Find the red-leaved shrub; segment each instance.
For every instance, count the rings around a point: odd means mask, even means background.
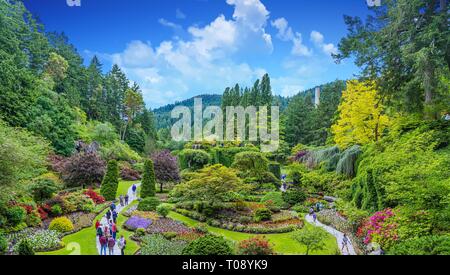
[[[83,193],[93,200],[95,204],[101,204],[105,202],[105,198],[97,193],[91,188],[87,190]]]
[[[127,167],[123,167],[120,172],[120,176],[123,180],[127,180],[132,181],[140,180],[141,178],[140,173],[135,170],[131,168]]]
[[[274,255],[275,253],[272,246],[269,242],[265,237],[257,236],[255,237],[241,241],[238,246],[238,253],[241,255]]]

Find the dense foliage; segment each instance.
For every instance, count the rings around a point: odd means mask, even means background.
[[[141,198],[153,197],[155,194],[155,188],[156,182],[154,168],[152,160],[148,159],[144,162],[144,171],[142,180],[142,184],[140,194]]]
[[[192,256],[197,255],[233,255],[233,250],[229,243],[222,237],[209,234],[203,237],[198,238],[189,244],[183,249],[182,254],[184,255],[188,255]]]
[[[171,154],[169,150],[163,150],[165,151],[156,152],[152,154],[152,158],[154,166],[155,176],[157,181],[160,185],[160,190],[162,193],[164,183],[172,182],[176,183],[180,181],[180,176],[177,158]]]
[[[112,160],[108,162],[107,169],[106,173],[101,184],[100,194],[107,200],[110,201],[115,200],[119,183],[118,178],[119,177],[118,164],[116,160]]]

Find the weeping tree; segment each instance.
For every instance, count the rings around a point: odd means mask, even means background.
[[[141,198],[151,197],[155,196],[155,185],[156,183],[153,160],[147,159],[144,164],[144,172],[143,174],[142,185],[140,194]]]

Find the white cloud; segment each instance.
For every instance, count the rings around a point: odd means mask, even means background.
[[[152,65],[155,61],[155,53],[153,49],[150,44],[139,41],[131,41],[127,46],[124,52],[118,54],[114,54],[111,56],[112,62],[122,67],[132,68],[139,67],[147,67]]]
[[[160,18],[158,21],[160,24],[166,27],[173,28],[171,29],[177,30],[181,30],[182,28],[181,26],[175,23],[169,21],[163,18]]]
[[[319,48],[325,53],[329,55],[336,54],[337,54],[338,50],[336,46],[334,44],[330,43],[324,43],[324,36],[320,32],[316,31],[313,30],[310,35],[310,38],[314,45]]]
[[[179,19],[186,19],[187,16],[179,9],[177,7],[176,12],[176,18]]]
[[[301,33],[298,32],[294,33],[291,27],[290,28],[288,22],[285,18],[281,17],[271,22],[271,25],[278,30],[277,36],[280,40],[285,41],[292,41],[293,45],[291,53],[296,56],[312,56],[312,51],[307,46],[303,44],[302,37]]]

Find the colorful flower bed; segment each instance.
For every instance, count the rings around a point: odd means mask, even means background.
[[[155,221],[159,219],[159,215],[158,214],[154,212],[144,211],[140,211],[136,210],[131,213],[131,216],[137,216],[145,219],[149,219],[153,221]]]
[[[139,228],[146,229],[152,224],[152,220],[147,219],[136,216],[132,216],[125,222],[124,227],[129,230],[132,231],[134,231],[138,229]]]
[[[60,240],[60,235],[57,231],[51,230],[45,230],[41,229],[37,230],[29,228],[13,234],[9,235],[8,240],[12,244],[14,252],[17,252],[18,244],[23,240],[27,239],[34,251],[38,252],[42,252],[56,250],[63,246]]]
[[[156,233],[174,232],[178,234],[185,234],[190,233],[193,231],[192,230],[181,223],[182,222],[175,221],[171,219],[165,218],[160,218],[162,219],[155,220],[147,229],[147,233],[153,234]]]

